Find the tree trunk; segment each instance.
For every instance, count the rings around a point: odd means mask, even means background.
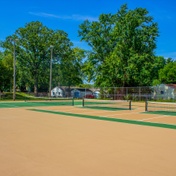
[[[68,89],[68,97],[71,97],[71,86],[69,84]]]
[[[34,83],[34,95],[37,96],[38,96],[38,78],[36,76]]]

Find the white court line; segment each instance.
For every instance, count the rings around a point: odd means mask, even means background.
[[[119,115],[126,115],[135,114],[139,114],[139,112],[131,112],[127,113],[118,113],[111,115],[110,114],[107,116],[106,116],[100,115],[102,116],[98,115],[97,117],[113,117]],[[92,113],[95,117],[96,116],[95,112],[90,112],[89,110],[85,111],[84,112],[85,113],[72,112],[70,110],[66,111],[64,109],[64,112],[73,113],[79,114],[82,115],[89,115],[87,114],[84,114],[88,112],[89,114],[90,116]],[[168,117],[168,115],[163,115],[162,117],[159,115],[151,118],[147,118],[140,120],[136,120],[139,121],[145,121],[154,119]],[[113,111],[104,111],[107,112],[115,112]],[[56,112],[59,110],[55,110]]]
[[[138,121],[145,121],[155,119],[164,118],[169,116],[167,115],[158,116],[160,115],[150,118],[146,119],[147,118],[140,120]]]
[[[149,120],[161,118],[167,117],[170,115],[163,115],[161,116],[159,115],[151,118],[139,120],[136,119],[135,121],[148,121],[150,123],[159,123],[157,122],[153,122]],[[107,116],[99,115],[97,116],[95,113],[93,116],[100,117],[109,118],[112,116],[118,115],[120,115],[119,114],[116,114]],[[70,110],[75,108],[73,106],[73,108],[69,108],[68,112],[67,110],[66,112],[65,110],[61,112],[65,113],[63,112],[68,113],[72,114],[76,112],[71,112]],[[76,113],[76,114],[83,115],[87,115],[90,116],[88,115],[92,116],[90,114],[80,113]],[[52,110],[50,111],[60,112],[59,109],[57,110]],[[134,113],[133,114],[140,114],[136,112]],[[124,118],[121,117],[116,117],[122,119]],[[60,116],[66,116],[64,115],[60,114]],[[128,113],[124,113],[127,114],[131,114],[130,112]],[[131,119],[127,119],[125,120],[129,120]],[[166,124],[168,123],[164,123],[162,124]],[[42,109],[40,110],[45,110],[43,109]],[[89,112],[90,113],[90,111],[86,111]],[[121,115],[122,115],[124,114],[120,114]],[[108,110],[107,112],[109,112]],[[94,113],[93,111],[92,113]],[[67,116],[69,116],[68,114]]]
[[[126,115],[135,114],[139,114],[141,112],[129,112],[127,113],[119,113],[111,115],[109,116],[122,115]]]
[[[69,111],[72,109],[75,109],[73,108],[70,109],[69,107],[69,110],[63,110],[65,111],[62,110],[57,109],[59,110],[52,110],[48,109],[50,111],[60,112],[61,110],[63,113],[66,112],[64,113],[69,113],[73,114],[74,113],[82,115],[89,115],[85,113],[87,112],[91,113],[89,112],[91,111],[87,111],[85,112],[84,110],[84,114],[82,111],[81,113]],[[42,107],[40,108],[38,108],[36,109],[47,110],[42,108]],[[107,116],[96,116],[98,117],[109,117]],[[94,113],[96,112],[91,112],[94,114],[96,114]],[[109,112],[108,110],[107,112]],[[95,116],[97,115],[95,115],[93,115]]]
[[[82,109],[84,112],[85,114],[87,112],[95,114],[96,110],[94,109],[89,108],[91,109],[88,108],[82,108]],[[105,110],[101,110],[104,112],[114,112],[116,111]],[[81,107],[82,107],[82,106],[81,105]],[[79,108],[80,110],[80,107]],[[74,109],[74,108],[73,107],[73,109]],[[98,110],[98,109],[97,108],[97,110]],[[100,111],[100,110],[99,109],[99,111]],[[94,112],[91,112],[92,111]]]
[[[111,115],[107,116],[99,115],[98,116],[95,114],[93,113],[95,112],[92,112],[93,114],[92,116],[100,117],[110,118],[111,117],[118,115],[118,114]],[[69,111],[70,110],[66,111],[65,110],[61,112],[64,112],[62,113],[67,113],[74,114],[75,112]],[[87,112],[83,113],[77,113],[77,111],[76,114],[82,115],[86,115],[90,116],[92,115],[90,114],[84,114]],[[50,111],[60,112],[59,110],[52,110]],[[127,114],[132,114],[130,113],[124,113]],[[60,116],[66,116],[64,115],[60,114],[62,115]],[[120,114],[120,115],[124,115],[122,114]],[[121,117],[120,117],[121,119],[123,118]],[[45,109],[40,109],[43,110]],[[89,110],[88,112],[90,112]],[[108,110],[107,112],[109,112]],[[135,114],[134,112],[133,114]],[[138,114],[137,112],[136,114]],[[118,118],[117,116],[116,118]],[[37,109],[38,109],[38,108],[37,107]],[[114,111],[113,110],[113,112],[114,112]],[[69,115],[68,114],[68,116],[69,116]],[[137,121],[138,121],[138,120],[137,119]]]
[[[130,114],[128,115],[133,114],[138,114],[140,113],[136,112],[131,113],[133,112],[126,113],[122,113],[118,114],[120,113],[116,114],[118,113],[115,114],[106,116],[100,115],[97,116],[95,113],[96,112],[90,112],[90,110],[85,111],[80,113],[81,112],[74,112],[70,111],[71,109],[75,109],[73,108],[70,109],[69,107],[69,110],[66,110],[65,110],[61,112],[72,113],[73,114],[74,113],[82,115],[89,115],[93,114],[93,116],[102,117],[111,117],[119,115]],[[59,110],[50,110],[53,111],[58,112],[61,110],[57,109]],[[103,111],[106,112],[115,112],[113,111]]]
[[[67,111],[62,111],[63,113],[67,113],[74,114],[73,112]],[[90,116],[88,114],[78,113],[75,114],[83,115],[87,115]],[[61,112],[58,110],[50,110],[48,111]],[[107,116],[96,116],[98,117],[109,117]],[[61,114],[60,114],[62,116],[66,116]],[[45,109],[41,109],[39,110],[43,110]],[[39,109],[38,107],[37,109]],[[93,115],[95,116],[97,115]],[[68,116],[69,116],[69,115],[68,114]]]
[[[94,110],[83,108],[81,108],[83,110],[84,111],[80,113],[76,112],[70,112],[71,109],[76,110],[76,108],[74,107],[78,107],[79,111],[80,109],[80,107],[83,107],[81,106],[73,106],[72,108],[69,108],[69,110],[65,110],[64,108],[64,112],[75,113],[79,114],[88,115],[83,113],[86,113],[96,115],[96,110],[92,109]],[[118,110],[116,114],[111,115],[107,116],[101,116],[104,117],[109,117],[113,116],[111,117],[118,115],[127,115],[134,114],[138,114],[141,112],[137,112],[132,110],[127,110],[130,112],[122,113],[117,113],[119,112]],[[108,113],[107,112],[110,114],[111,112],[115,113],[117,111],[104,110],[100,111],[103,113],[104,112]],[[51,110],[54,111],[59,111],[63,109],[59,109],[57,110]],[[44,108],[49,110],[51,109],[49,108]]]
[[[116,111],[111,111],[107,110],[109,111],[103,110],[102,109],[103,112],[101,113],[106,112],[110,113],[109,114],[113,112],[114,112],[115,114],[107,116],[103,116],[106,117],[114,116],[118,115],[131,114],[138,114],[138,112],[134,112],[124,113],[115,113],[115,112]],[[90,114],[96,114],[95,111],[91,112],[88,110],[89,111],[84,111],[85,113],[88,112]],[[100,113],[99,111],[98,113]]]
[[[138,114],[141,112],[137,112],[132,110],[127,110],[130,112],[122,113],[117,113],[119,112],[118,110],[116,114],[115,112],[117,111],[101,110],[104,111],[100,113],[106,112],[106,113],[108,112],[109,113],[108,116],[98,115],[97,116],[96,111],[92,110],[92,111],[89,109],[83,108],[85,109],[79,108],[83,106],[80,105],[80,106],[74,106],[71,108],[69,108],[69,110],[64,110],[66,109],[62,110],[63,109],[51,110],[52,111],[59,112],[61,110],[62,112],[73,113],[79,114],[82,115],[91,115],[99,117],[114,117],[114,115],[117,119],[118,117],[116,116],[122,115],[129,115],[134,114]],[[72,112],[71,110],[76,110],[76,108],[74,107],[78,107],[79,111],[81,109],[84,111],[82,112]],[[111,116],[110,114],[113,112],[113,113]],[[41,109],[43,109],[42,106]],[[47,109],[50,110],[50,108]],[[45,107],[44,109],[46,109]],[[98,113],[99,115],[99,112]]]

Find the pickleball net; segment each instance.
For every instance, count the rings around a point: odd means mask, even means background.
[[[94,99],[90,99],[84,98],[82,101],[82,106],[86,108],[96,109],[109,110],[131,110],[131,101],[125,100],[108,100]]]
[[[55,106],[62,105],[69,105],[67,106],[71,105],[74,106],[74,98],[71,97],[67,98],[51,98],[45,97],[47,98],[43,97],[35,97],[37,98],[27,99],[25,101],[26,103],[39,105],[40,106],[44,105],[48,106],[47,105],[53,106],[57,105]]]
[[[152,112],[160,113],[167,112],[165,113],[169,112],[173,112],[176,113],[176,103],[168,102],[160,102],[146,101],[145,106],[145,111]]]

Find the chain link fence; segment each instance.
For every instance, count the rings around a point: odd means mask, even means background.
[[[135,87],[108,87],[94,88],[96,87],[90,88],[74,88],[71,90],[83,92],[82,93],[80,97],[81,98],[83,97],[88,98],[95,98],[104,99],[123,100],[143,101],[150,100],[167,100],[169,101],[174,100],[175,102],[176,98],[176,88],[171,87],[163,85],[158,85],[160,86],[155,86]],[[73,92],[72,95],[73,96],[74,96]]]
[[[18,90],[17,93],[18,99],[22,98],[24,93],[27,97],[35,97],[56,98],[64,98],[73,97],[78,99],[85,98],[103,99],[122,100],[142,101],[151,100],[166,100],[170,101],[172,100],[176,101],[176,88],[171,87],[164,85],[157,85],[159,86],[155,86],[135,87],[95,87],[87,88],[73,87],[61,86],[53,88],[51,92],[51,97],[49,92],[38,92],[38,94],[37,95],[31,92],[19,93],[19,96],[18,94]],[[13,93],[4,92],[0,92],[0,100],[6,99],[12,99],[12,95]]]

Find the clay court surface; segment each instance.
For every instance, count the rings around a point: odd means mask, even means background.
[[[0,175],[5,176],[176,176],[176,127],[176,116],[149,114],[144,114],[144,105],[140,103],[134,103],[134,110],[114,111],[88,109],[80,107],[66,106],[58,106],[25,108],[0,108]],[[108,118],[130,120],[140,122],[146,122],[171,125],[174,128],[168,128],[157,126],[144,125],[130,123],[126,123],[106,120]],[[103,120],[97,120],[100,116]],[[36,109],[40,111],[30,110]],[[85,116],[89,118],[82,118]],[[88,117],[95,117],[94,119]]]

